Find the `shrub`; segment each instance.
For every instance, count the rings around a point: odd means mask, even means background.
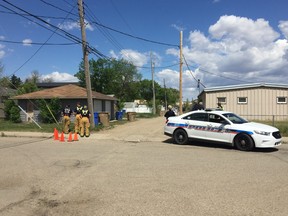
[[[61,112],[61,106],[59,98],[54,98],[50,100],[43,100],[45,99],[38,100],[38,104],[40,112],[39,116],[42,122],[45,123],[55,123],[59,117]]]
[[[21,122],[20,114],[20,110],[13,100],[7,100],[4,102],[4,106],[5,118],[6,120],[10,120],[15,123],[17,123]]]
[[[20,110],[17,106],[13,106],[10,111],[10,120],[14,123],[20,123],[21,121],[20,114]]]

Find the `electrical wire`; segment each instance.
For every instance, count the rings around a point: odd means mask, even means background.
[[[172,44],[168,43],[161,42],[148,39],[142,38],[143,37],[134,36],[130,34],[120,31],[104,25],[98,22],[94,22],[96,21],[92,22],[94,24],[102,27],[107,29],[118,33],[124,35],[128,36],[132,38],[141,40],[147,42],[156,44],[161,45],[172,47],[176,47],[179,48],[179,45]]]
[[[32,45],[43,45],[47,46],[45,45],[50,46],[62,46],[72,45],[76,45],[80,44],[75,42],[71,43],[45,43],[33,42],[29,43],[31,42],[27,43],[27,44]],[[16,41],[4,40],[0,39],[0,42],[8,43],[17,44],[23,44],[23,41]]]
[[[65,19],[65,17],[60,17],[50,16],[36,15],[37,17],[49,19],[63,20],[65,20],[63,19],[72,21],[76,22],[76,20],[68,17],[68,18]],[[11,12],[0,10],[0,13],[11,14],[25,16],[30,16],[30,15],[22,13]]]
[[[191,71],[192,71],[189,67],[189,66],[184,55],[185,54],[182,54],[183,58],[187,68],[188,68],[188,69],[190,73],[193,78],[197,83],[202,85],[202,87],[206,88],[204,84],[203,83],[199,81],[200,80],[196,78]]]
[[[78,38],[77,36],[73,35],[62,29],[46,21],[41,18],[36,16],[37,15],[32,14],[25,10],[20,8],[17,6],[13,4],[6,1],[7,0],[1,0],[13,7],[27,14],[40,21],[53,28],[54,28],[54,32],[53,30],[49,29],[43,25],[40,24],[24,16],[24,18],[25,18],[51,31],[55,34],[55,33],[59,35],[60,36],[64,37],[67,39],[71,40],[80,44],[82,44],[82,39]],[[90,52],[91,53],[101,58],[106,58],[108,57],[95,48],[89,45],[89,43],[87,43],[87,46]],[[3,5],[0,4],[0,6],[1,6],[11,11],[13,11],[12,9],[8,8]],[[56,32],[57,31],[58,31],[64,34],[65,35],[62,35]],[[21,16],[22,15],[16,12],[17,14]],[[67,16],[71,13],[67,12],[69,13]],[[72,11],[74,8],[71,10]]]

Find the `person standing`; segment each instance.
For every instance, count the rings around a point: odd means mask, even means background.
[[[83,137],[84,137],[84,135],[87,137],[91,136],[90,135],[90,130],[89,132],[90,126],[90,121],[89,119],[91,115],[87,107],[87,105],[84,105],[82,111],[81,110],[81,115],[82,119],[81,117],[80,132],[80,136]]]
[[[222,110],[224,110],[223,107],[219,101],[217,104],[217,109]]]
[[[80,102],[77,102],[77,103],[76,107],[74,111],[75,117],[74,127],[75,133],[80,133],[81,117],[81,115],[83,107],[81,106]]]
[[[165,116],[167,121],[169,117],[174,116],[175,116],[175,114],[173,110],[172,111],[172,107],[170,104],[168,107],[168,111],[165,113],[164,118]]]
[[[65,134],[69,133],[70,129],[70,117],[72,113],[71,108],[70,110],[70,105],[66,105],[62,112],[63,118],[62,123],[63,121],[63,131]]]

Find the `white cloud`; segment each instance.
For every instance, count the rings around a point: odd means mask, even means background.
[[[148,63],[149,58],[149,54],[147,53],[141,53],[137,51],[129,49],[125,49],[121,50],[118,56],[119,58],[119,56],[124,59],[130,62],[131,62],[136,66],[141,67],[146,64]]]
[[[178,31],[184,31],[185,29],[185,28],[181,26],[176,24],[174,24],[170,25]]]
[[[59,24],[58,25],[59,28],[65,30],[69,31],[72,30],[76,29],[80,29],[80,25],[79,22],[75,22],[67,21],[66,22]],[[93,26],[86,20],[84,20],[84,21],[86,25],[86,29],[92,31],[94,30]]]
[[[188,39],[188,45],[183,47],[183,54],[191,69],[199,68],[199,73],[193,74],[202,81],[207,87],[216,86],[247,83],[251,82],[284,83],[288,78],[287,70],[288,66],[288,43],[287,38],[288,32],[288,21],[280,21],[279,28],[287,39],[280,39],[280,34],[270,26],[268,21],[261,19],[254,20],[243,17],[231,16],[221,16],[216,23],[210,26],[208,37],[199,31],[190,31]],[[165,53],[179,57],[179,49],[168,49]],[[197,82],[192,80],[190,86],[197,85]],[[191,92],[190,95],[192,95],[196,92]],[[183,68],[186,68],[184,63]]]
[[[51,74],[43,75],[41,75],[41,80],[52,79],[53,82],[77,82],[79,81],[78,78],[77,78],[72,75],[68,73],[62,73],[55,71],[57,72],[52,72]]]
[[[278,26],[281,31],[287,40],[288,38],[288,21],[280,21]]]
[[[5,51],[1,50],[0,51],[0,59],[2,59],[5,55]]]
[[[239,41],[244,42],[244,45],[253,45],[264,46],[272,41],[273,41],[279,37],[279,33],[273,30],[268,21],[266,21],[263,19],[257,19],[256,21],[243,17],[232,16],[224,15],[226,16],[221,16],[217,23],[209,27],[209,32],[212,38],[219,39],[230,42],[232,41],[234,43]]]
[[[197,84],[197,82],[195,82],[195,79],[189,70],[185,70],[182,74],[182,87],[183,101],[186,101],[187,98],[190,102],[192,98],[196,100],[196,95],[198,95],[199,91]],[[163,88],[164,86],[164,81],[165,79],[165,84],[167,88],[170,88],[179,89],[179,72],[174,70],[168,69],[164,69],[157,73],[156,74],[156,80]],[[198,73],[197,70],[192,72],[195,74],[195,72],[197,77]],[[200,80],[201,75],[200,73],[198,77]]]
[[[30,39],[25,39],[22,41],[23,45],[24,46],[31,46],[32,40]]]
[[[5,45],[1,44],[0,45],[0,59],[4,58],[4,57],[7,53],[8,50],[8,53],[14,51],[10,49],[9,48],[5,50],[7,51],[3,50],[7,47]],[[0,40],[5,40],[5,36],[0,35]]]

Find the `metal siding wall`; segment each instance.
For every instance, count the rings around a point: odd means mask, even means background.
[[[217,92],[211,92],[205,93],[205,108],[216,108],[217,104],[217,97],[226,97],[226,104],[224,104],[224,110],[234,112],[240,115],[255,115],[253,116],[268,115],[265,118],[271,119],[273,115],[279,116],[284,115],[288,115],[288,103],[282,104],[277,104],[277,97],[284,97],[288,98],[288,89],[263,88],[254,88],[250,89],[236,90]],[[237,97],[247,97],[248,104],[237,104]]]

